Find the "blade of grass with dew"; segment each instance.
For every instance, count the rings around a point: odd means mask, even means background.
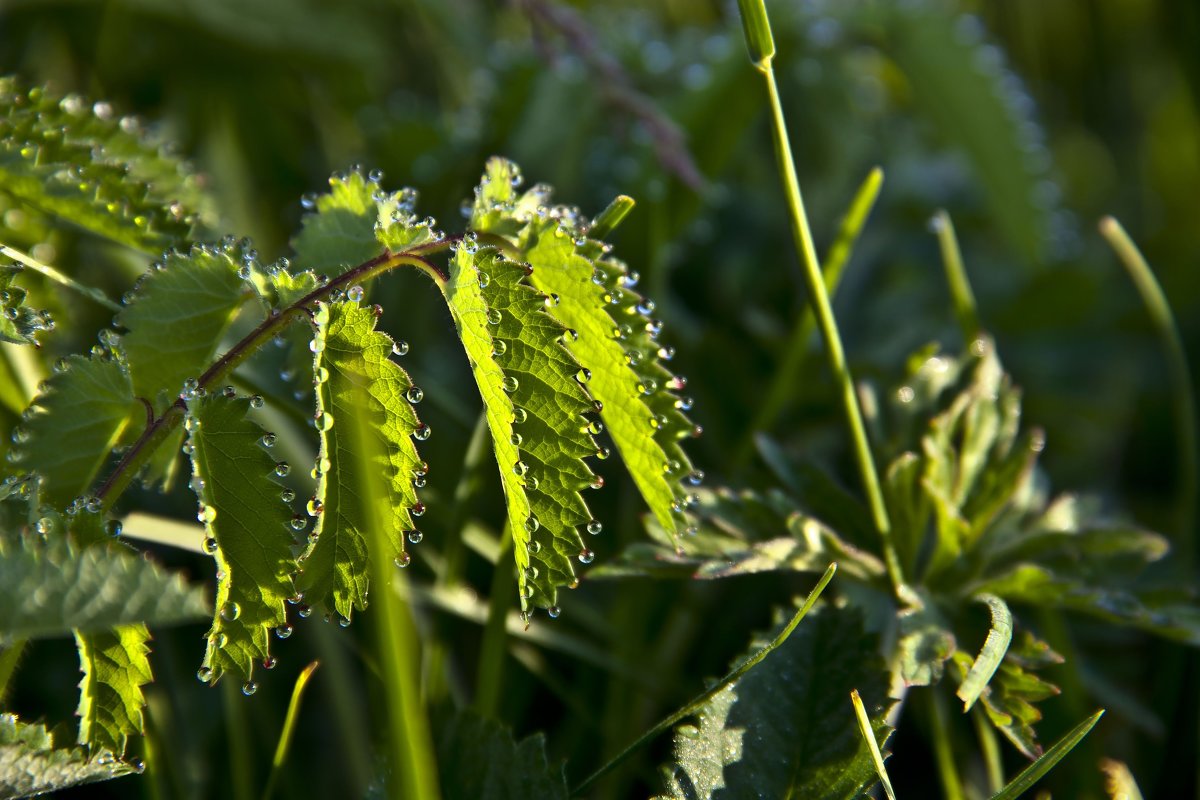
[[[1075,747],[1090,731],[1105,712],[1101,709],[1072,729],[1035,761],[1027,767],[1003,789],[992,796],[990,800],[1014,800],[1029,789]]]
[[[899,590],[904,579],[892,540],[890,523],[877,470],[868,440],[862,414],[830,301],[823,280],[796,173],[779,91],[772,65],[774,46],[763,0],[739,0],[739,8],[753,63],[764,79],[771,107],[773,140],[791,220],[795,244],[801,259],[805,279],[832,373],[837,384],[857,464],[876,528],[880,537],[885,561],[894,589]]]
[[[938,239],[947,282],[951,295],[953,305],[965,343],[969,344],[978,338],[982,329],[974,296],[965,269],[961,253],[951,218],[945,210],[939,210],[931,221],[931,226]]]
[[[804,360],[816,329],[816,322],[811,305],[805,305],[797,319],[773,378],[743,441],[735,455],[733,466],[734,472],[745,465],[753,450],[755,434],[770,428],[795,394]],[[878,197],[884,177],[881,169],[876,167],[869,174],[857,191],[840,224],[836,237],[827,254],[822,269],[824,285],[831,298],[835,296],[842,276],[867,219]]]
[[[301,671],[296,680],[273,758],[271,771],[262,795],[263,800],[268,800],[272,795],[280,773],[286,760],[295,731],[303,694],[313,674],[320,665],[320,661],[312,661]]]
[[[1187,357],[1180,332],[1166,297],[1146,259],[1118,221],[1109,215],[1100,221],[1099,230],[1116,254],[1136,287],[1162,344],[1168,363],[1172,387],[1172,397],[1178,441],[1179,487],[1178,510],[1178,534],[1174,543],[1184,563],[1191,564],[1195,555],[1194,536],[1200,478],[1200,442],[1198,438],[1196,418],[1197,409]]]
[[[834,562],[828,568],[792,618],[774,639],[680,709],[662,720],[588,777],[572,790],[572,796],[582,795],[599,780],[621,764],[630,756],[654,738],[695,713],[710,699],[751,670],[784,643],[812,608],[836,572],[838,566]]]
[[[880,750],[873,731],[873,727],[867,711],[857,690],[851,690],[851,700],[859,726],[865,742],[868,746],[877,774],[889,800],[896,800],[896,796],[886,769],[883,756]]]

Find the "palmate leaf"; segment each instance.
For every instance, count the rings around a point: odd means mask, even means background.
[[[23,270],[18,264],[0,264],[0,341],[18,344],[37,344],[36,334],[50,328],[52,324],[45,313],[29,307],[25,305],[26,292],[13,284],[13,278]]]
[[[129,331],[120,339],[129,364],[135,395],[148,400],[159,413],[178,396],[186,380],[197,378],[212,362],[218,343],[228,328],[241,303],[252,295],[252,286],[238,273],[242,268],[240,250],[233,244],[193,246],[188,252],[170,251],[146,274],[117,321]]]
[[[856,611],[826,607],[809,615],[789,639],[755,668],[713,697],[699,715],[699,727],[684,726],[677,729],[675,740],[676,764],[666,772],[667,797],[691,800],[699,798],[790,797],[834,800],[855,798],[876,782],[876,773],[869,750],[861,736],[850,701],[850,691],[857,688],[870,715],[877,740],[884,743],[891,731],[884,721],[887,711],[887,672],[878,655],[876,638],[863,632],[861,615]]]
[[[647,528],[654,543],[634,544],[628,547],[618,561],[597,568],[588,573],[592,577],[655,576],[712,579],[769,571],[821,572],[834,560],[846,576],[866,582],[884,575],[884,566],[878,558],[849,544],[827,525],[805,512],[779,492],[770,492],[760,495],[751,491],[735,491],[724,487],[713,490],[699,489],[693,511],[698,523],[696,533],[687,538],[686,552],[677,552],[670,534],[654,521],[648,521]]]
[[[94,546],[81,551],[63,541],[50,543],[38,553],[30,544],[0,557],[0,639],[24,639],[68,635],[74,629],[95,633],[131,623],[171,624],[203,618],[209,605],[199,590],[188,586],[179,573],[171,573],[120,545]]]
[[[202,196],[195,179],[184,165],[171,158],[141,136],[135,124],[113,120],[110,106],[101,103],[91,106],[78,97],[60,98],[40,88],[25,90],[13,78],[0,78],[0,191],[44,213],[57,216],[107,238],[146,252],[156,252],[186,240],[191,234]]]
[[[123,363],[109,358],[72,355],[63,360],[55,372],[42,386],[14,433],[14,445],[9,457],[16,466],[36,472],[41,476],[41,500],[61,508],[85,491],[119,440],[129,422],[134,400],[129,372]]]
[[[637,486],[660,525],[674,537],[685,532],[690,525],[684,512],[691,498],[683,483],[698,485],[702,476],[694,470],[678,441],[700,431],[684,416],[692,401],[672,394],[686,384],[663,367],[660,362],[674,351],[655,342],[663,325],[650,317],[654,306],[632,290],[638,279],[622,263],[605,255],[608,245],[585,238],[586,227],[570,209],[547,209],[549,188],[539,184],[519,197],[514,189],[520,182],[519,168],[502,158],[491,158],[476,196],[471,223],[475,230],[508,237],[534,269],[529,281],[547,296],[552,315],[569,329],[568,350],[590,374],[588,392],[600,405],[602,419]]]
[[[153,680],[148,659],[150,634],[143,624],[135,624],[99,632],[75,633],[83,678],[80,684],[80,698],[77,714],[80,718],[79,743],[87,745],[94,751],[108,751],[119,756],[124,754],[128,736],[141,733],[143,728],[142,708],[146,705],[141,687]]]
[[[581,386],[587,377],[561,343],[565,329],[549,315],[539,294],[524,282],[526,270],[491,248],[459,247],[451,261],[451,274],[443,289],[481,395],[507,502],[507,520],[512,534],[522,606],[551,607],[557,603],[557,587],[575,583],[574,560],[591,561],[591,551],[586,549],[576,528],[593,522],[579,492],[597,481],[582,459],[598,452],[585,415],[595,409]]]
[[[377,319],[374,311],[351,301],[321,305],[315,316],[317,327],[313,371],[317,378],[317,426],[321,438],[320,473],[313,511],[318,510],[314,542],[302,557],[303,571],[297,583],[309,605],[320,605],[348,620],[353,610],[366,608],[370,557],[407,565],[406,538],[420,539],[412,518],[425,512],[412,483],[424,470],[412,437],[422,428],[409,399],[420,399],[407,373],[390,359],[394,342],[385,334],[374,329]],[[379,485],[386,488],[389,553],[371,553],[368,528],[378,517],[364,502],[362,488],[369,474],[387,476]],[[363,448],[355,437],[359,428],[377,439],[377,447]],[[387,454],[378,461],[371,453]]]
[[[52,735],[42,725],[23,723],[13,714],[0,714],[0,798],[19,798],[40,795],[74,786],[118,777],[139,771],[136,766],[114,759],[109,753],[91,758],[83,748],[56,748]]]
[[[446,800],[566,800],[570,795],[561,769],[552,769],[546,760],[544,736],[536,734],[517,742],[507,728],[470,710],[460,710],[436,726],[435,739],[442,796]]]
[[[213,555],[219,571],[214,616],[200,675],[213,683],[228,670],[250,682],[256,661],[270,663],[269,640],[271,631],[286,624],[285,602],[295,594],[292,576],[298,567],[293,554],[293,515],[287,502],[281,500],[282,488],[273,477],[287,469],[273,460],[264,447],[263,430],[247,416],[250,400],[219,395],[198,398],[189,403],[189,416],[186,421],[192,453],[193,489],[197,492],[206,529],[205,550]]]

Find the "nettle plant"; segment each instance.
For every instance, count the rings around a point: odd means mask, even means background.
[[[246,239],[172,246],[138,280],[92,352],[59,360],[12,433],[5,481],[4,563],[41,598],[34,609],[23,603],[6,632],[14,639],[60,629],[74,629],[82,662],[79,743],[118,756],[141,727],[142,685],[150,679],[146,622],[189,618],[206,605],[201,596],[118,542],[123,525],[109,511],[136,478],[149,486],[171,479],[184,452],[205,533],[201,547],[215,562],[217,584],[212,623],[198,676],[211,684],[228,675],[252,695],[258,669],[274,666],[270,640],[291,634],[289,615],[329,614],[346,623],[365,606],[381,566],[407,567],[425,507],[419,496],[428,469],[417,448],[432,432],[415,411],[424,393],[396,361],[409,347],[375,329],[383,309],[367,301],[371,282],[397,268],[414,267],[434,280],[446,302],[478,387],[503,486],[521,609],[558,615],[558,589],[577,584],[576,566],[594,560],[583,538],[601,531],[580,493],[604,485],[586,461],[611,454],[592,437],[605,428],[659,525],[678,540],[695,532],[688,513],[703,475],[693,468],[680,442],[701,432],[686,416],[685,381],[665,368],[673,349],[657,342],[663,323],[653,317],[654,304],[636,292],[637,278],[603,240],[633,204],[621,197],[593,221],[574,208],[554,205],[544,183],[524,190],[517,165],[495,157],[477,188],[465,233],[449,237],[415,212],[415,190],[385,191],[380,173],[354,169],[331,178],[328,192],[303,198],[307,212],[290,257],[264,264]],[[30,204],[135,247],[185,240],[198,216],[157,194],[170,186],[137,183],[133,176],[162,157],[105,110],[7,83],[3,87],[4,185]],[[312,472],[317,492],[305,501],[279,481],[297,466],[273,456],[276,437],[255,419],[265,400],[233,388],[234,372],[272,341],[289,348],[284,376],[298,387],[312,385],[320,450]],[[5,271],[3,337],[27,344],[54,325],[46,314],[26,307],[24,293],[10,284],[19,266]],[[223,352],[217,352],[234,325],[251,328]],[[100,604],[73,597],[85,579],[91,587]],[[35,259],[5,248],[29,267],[50,272]]]

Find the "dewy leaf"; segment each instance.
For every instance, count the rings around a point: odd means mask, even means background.
[[[678,442],[700,432],[683,413],[692,406],[689,399],[675,395],[687,384],[660,364],[672,356],[673,350],[656,342],[663,324],[652,317],[654,304],[634,292],[638,276],[619,261],[605,256],[609,246],[586,238],[585,226],[571,209],[548,208],[549,188],[540,184],[518,197],[514,189],[520,182],[520,172],[511,162],[493,157],[477,193],[471,224],[475,230],[510,237],[534,270],[529,281],[546,295],[550,313],[568,328],[567,347],[589,375],[588,392],[601,406],[601,417],[638,488],[661,526],[675,538],[690,526],[685,513],[691,498],[682,481],[694,486],[701,481]]]
[[[699,727],[682,726],[675,733],[676,764],[666,773],[668,798],[794,797],[833,800],[856,798],[876,781],[875,768],[847,697],[857,688],[869,712],[877,740],[884,741],[891,731],[884,721],[888,706],[886,670],[877,653],[877,640],[863,632],[861,615],[855,611],[826,607],[809,615],[790,638],[755,668],[713,697],[699,716]]]
[[[139,771],[131,764],[116,760],[109,754],[92,758],[81,748],[56,748],[53,738],[43,725],[22,723],[14,714],[0,714],[0,798],[19,798],[40,795],[82,784],[111,779]]]
[[[13,278],[23,270],[20,266],[12,264],[0,264],[0,340],[16,344],[37,344],[36,334],[50,328],[51,324],[44,313],[24,305],[26,292],[13,284]]]
[[[144,698],[141,687],[153,680],[148,659],[150,635],[144,625],[136,624],[116,628],[110,631],[75,634],[83,676],[80,686],[80,699],[77,714],[80,718],[79,743],[86,745],[93,751],[108,751],[118,756],[123,755],[128,736],[142,734]]]
[[[406,539],[419,540],[412,516],[424,513],[412,481],[425,471],[412,438],[422,427],[410,402],[421,398],[406,372],[391,360],[393,341],[375,328],[375,312],[352,301],[319,306],[315,317],[317,328],[313,371],[317,378],[317,425],[321,441],[319,464],[321,470],[313,510],[317,512],[315,540],[303,557],[304,569],[298,583],[308,605],[322,605],[346,619],[366,606],[370,558],[407,565]],[[389,553],[371,553],[368,527],[379,517],[364,505],[362,487],[369,474],[387,476],[379,485],[386,486]],[[355,419],[376,439],[376,446],[363,448],[357,440],[355,425],[346,424]]]
[[[547,762],[544,736],[538,733],[516,743],[509,729],[470,710],[460,710],[437,725],[435,734],[440,783],[444,800],[568,800],[568,790],[561,767],[554,771]]]
[[[418,220],[413,211],[417,196],[415,190],[407,189],[392,193],[382,190],[375,175],[365,176],[356,168],[348,173],[337,173],[329,179],[330,191],[318,197],[305,197],[303,204],[314,211],[303,218],[302,229],[293,242],[297,265],[301,268],[335,276],[388,250],[396,252],[434,239],[433,219]]]
[[[251,296],[252,288],[239,274],[239,254],[233,245],[196,245],[188,252],[170,251],[144,278],[133,299],[119,317],[119,324],[129,330],[121,339],[127,357],[136,395],[149,401],[159,413],[180,393],[186,380],[197,378],[211,364],[218,344],[244,299]]]
[[[108,103],[89,104],[76,96],[59,98],[38,87],[25,91],[13,78],[0,78],[0,191],[44,213],[54,215],[97,234],[146,252],[156,252],[189,238],[203,197],[187,166],[169,157],[139,134],[136,120],[116,120]]]
[[[964,702],[964,712],[969,710],[991,679],[1006,654],[1012,639],[1013,622],[1011,613],[1004,601],[995,595],[985,594],[976,598],[988,605],[991,617],[991,625],[982,648],[963,680],[957,691],[957,696]]]
[[[675,550],[670,534],[654,521],[647,521],[647,527],[654,544],[638,543],[628,547],[617,562],[594,569],[589,575],[595,577],[645,576],[714,579],[768,571],[820,572],[834,560],[845,575],[867,582],[884,574],[884,565],[876,557],[849,544],[828,526],[804,511],[777,491],[759,495],[750,491],[737,492],[724,487],[713,490],[699,489],[693,510],[699,524],[696,533],[688,537],[686,552],[680,553]]]
[[[273,477],[287,467],[274,461],[263,446],[264,431],[247,416],[250,400],[213,394],[189,404],[189,416],[185,422],[192,448],[193,486],[201,502],[200,517],[207,527],[204,548],[217,561],[218,577],[215,612],[200,675],[213,683],[226,671],[233,671],[249,682],[256,662],[270,660],[269,641],[271,630],[286,624],[285,602],[295,594],[292,577],[298,567],[293,554],[293,520],[305,521],[303,516],[294,517],[286,501],[281,500],[282,487]]]
[[[0,558],[0,639],[20,639],[67,635],[74,629],[96,632],[134,623],[171,624],[203,618],[207,611],[207,603],[199,589],[188,586],[179,573],[171,573],[127,548],[116,545],[89,547],[81,551],[64,543],[60,546],[47,546],[39,553],[27,545]]]
[[[591,561],[591,551],[585,549],[577,528],[591,522],[591,516],[578,492],[596,480],[582,458],[596,454],[597,446],[588,432],[589,422],[585,415],[594,410],[579,381],[587,376],[560,343],[564,328],[549,315],[539,294],[523,282],[525,270],[493,249],[462,245],[451,260],[451,276],[443,289],[481,394],[506,497],[508,522],[512,533],[522,606],[550,607],[556,604],[557,587],[575,582],[574,560]]]
[[[61,367],[46,381],[13,434],[14,446],[10,458],[18,468],[33,470],[41,476],[42,501],[61,508],[85,491],[117,443],[128,422],[134,401],[129,374],[124,365],[115,360],[72,355],[60,362]]]

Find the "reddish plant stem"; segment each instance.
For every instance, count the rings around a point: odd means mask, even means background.
[[[374,278],[401,265],[416,266],[442,285],[448,280],[448,275],[424,257],[450,247],[456,237],[420,245],[399,253],[386,252],[355,267],[312,291],[279,312],[274,312],[212,364],[197,380],[197,388],[206,391],[226,377],[263,344],[283,330],[298,316],[310,314],[310,305],[326,298],[335,290]],[[109,510],[157,446],[172,432],[187,410],[186,400],[182,395],[155,418],[151,405],[141,398],[148,411],[148,422],[141,435],[95,492],[105,511]]]

